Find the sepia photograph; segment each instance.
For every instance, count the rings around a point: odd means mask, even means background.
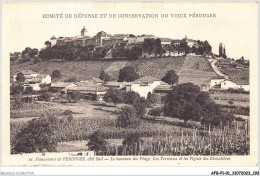
[[[257,145],[258,135],[257,118],[257,90],[253,91],[257,86],[257,22],[257,3],[184,3],[150,2],[120,3],[91,2],[85,3],[42,3],[40,8],[40,3],[6,3],[3,7],[3,38],[6,43],[2,43],[7,57],[2,58],[6,73],[2,81],[3,87],[2,107],[6,113],[2,125],[9,129],[2,143],[6,149],[8,157],[19,158],[19,162],[36,165],[42,162],[46,164],[57,162],[56,154],[63,157],[61,164],[65,162],[75,162],[89,161],[83,165],[89,165],[92,155],[95,162],[117,160],[117,162],[134,161],[133,157],[138,156],[138,162],[162,162],[178,160],[182,157],[187,157],[190,162],[208,160],[215,162],[226,162],[235,163],[234,157],[247,158],[244,165],[256,165],[258,150]],[[136,5],[135,9],[128,8]],[[54,9],[47,9],[53,5]],[[30,14],[26,12],[30,7]],[[10,160],[5,162],[12,164]],[[193,6],[194,10],[189,9]]]

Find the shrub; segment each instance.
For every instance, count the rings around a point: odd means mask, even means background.
[[[123,95],[123,101],[125,104],[129,104],[132,105],[137,101],[139,101],[140,97],[141,96],[137,93],[133,91],[128,91],[130,92],[125,92]]]
[[[104,99],[107,103],[108,102],[112,101],[115,105],[116,107],[117,103],[121,103],[123,100],[123,94],[119,91],[121,90],[111,88],[107,90],[107,91],[104,95]]]
[[[57,122],[57,119],[55,118],[41,117],[43,118],[35,119],[29,121],[27,126],[21,130],[21,132],[17,134],[16,138],[16,142],[14,146],[13,151],[16,153],[24,153],[41,152],[45,150],[49,152],[51,152],[56,151],[55,147],[56,149],[57,142],[54,136],[54,130],[55,130],[54,126]]]
[[[51,93],[47,92],[43,92],[38,98],[38,100],[49,101],[51,97]]]
[[[51,77],[54,79],[60,79],[62,76],[60,71],[58,70],[54,70],[52,73]]]
[[[135,108],[136,112],[136,113],[139,117],[143,117],[145,115],[146,111],[147,103],[146,101],[142,96],[139,100],[134,102],[133,107]]]
[[[136,72],[134,68],[130,66],[126,66],[128,67],[125,67],[121,69],[120,69],[119,73],[119,77],[118,81],[121,82],[125,81],[128,82],[134,81],[139,78],[139,76]]]
[[[15,94],[14,95],[18,94],[22,94],[24,90],[24,88],[21,84],[17,83],[13,83],[11,87],[11,91],[10,89],[11,94]]]
[[[162,111],[162,109],[160,108],[155,108],[151,110],[150,109],[149,113],[152,117],[153,115],[155,120],[156,116],[160,116],[160,115]]]
[[[30,97],[23,97],[21,101],[24,102],[28,103],[32,103],[32,98]]]
[[[104,133],[102,133],[102,132],[98,130],[91,134],[88,138],[89,140],[87,146],[88,146],[90,150],[92,150],[96,152],[101,152],[106,150],[106,148],[107,142],[106,142]]]
[[[136,118],[136,112],[134,108],[130,106],[124,106],[126,107],[122,107],[119,115],[116,121],[116,126],[120,128],[123,128],[131,126],[138,125],[138,120],[134,118]]]

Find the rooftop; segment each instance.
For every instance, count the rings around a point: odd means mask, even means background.
[[[71,85],[76,85],[74,83],[70,82],[58,82],[56,83],[51,83],[51,87],[62,88],[64,88]]]
[[[140,78],[136,80],[135,79],[135,83],[146,82],[147,83],[151,83],[155,81],[159,81],[161,80],[155,77],[149,76],[145,76]]]

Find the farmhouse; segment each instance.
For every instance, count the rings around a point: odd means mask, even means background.
[[[162,46],[163,45],[170,45],[172,42],[173,41],[169,38],[160,38]]]
[[[35,91],[39,91],[41,89],[41,85],[46,85],[51,84],[51,76],[48,74],[39,74],[31,70],[22,70],[24,71],[19,71],[14,74],[13,79],[14,83],[16,80],[16,78],[18,73],[22,73],[24,75],[25,79],[23,83],[22,84],[25,88],[30,87]]]
[[[234,81],[229,80],[225,80],[221,82],[221,89],[237,89],[247,91],[249,92],[250,90],[249,81],[247,80],[232,80]]]
[[[99,84],[95,84],[94,82],[79,82],[74,84],[77,86],[72,86],[67,88],[67,93],[69,94],[77,91],[82,93],[85,97],[87,99],[102,101],[105,93],[108,88],[103,86]]]
[[[155,88],[161,85],[161,83],[160,79],[154,77],[148,76],[144,76],[146,77],[142,77],[138,79],[134,82],[135,83],[131,85],[130,90],[131,91],[137,92],[141,97],[147,98],[147,97],[149,93],[153,93]]]
[[[212,78],[210,84],[210,88],[214,88],[218,86],[220,86],[221,82],[225,80],[225,77],[221,76],[216,76]]]
[[[71,82],[59,82],[55,83],[52,83],[50,89],[51,90],[57,92],[67,93],[67,89],[70,87],[72,87],[77,86],[77,85]]]

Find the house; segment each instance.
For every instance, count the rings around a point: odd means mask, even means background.
[[[170,45],[172,42],[173,41],[169,38],[160,38],[161,42],[161,45]]]
[[[39,79],[40,80],[40,84],[51,84],[51,76],[48,74],[38,74],[35,79]]]
[[[163,81],[160,81],[160,85],[156,87],[155,86],[154,93],[161,93],[159,94],[163,93],[167,94],[168,92],[172,90],[172,86],[167,83]]]
[[[184,43],[185,41],[189,47],[191,47],[195,46],[196,42],[197,44],[196,40],[191,39],[187,38],[187,37],[186,35],[184,39],[182,39]]]
[[[79,82],[74,84],[77,86],[72,86],[67,88],[67,93],[69,94],[78,91],[82,93],[85,97],[86,99],[90,99],[95,100],[102,101],[105,93],[108,88],[103,86],[104,85],[96,84],[93,82]]]
[[[72,87],[77,86],[77,85],[71,82],[58,82],[56,83],[51,83],[50,91],[51,90],[56,92],[60,92],[67,93],[67,89],[70,87]]]
[[[171,41],[173,42],[171,44],[175,46],[180,45],[181,41],[179,39],[175,40],[177,39]]]
[[[57,38],[54,36],[52,36],[49,41],[51,43],[51,47],[52,46],[56,45],[57,41]]]
[[[133,91],[137,93],[142,97],[147,98],[147,97],[149,93],[153,93],[155,88],[161,85],[161,83],[160,79],[153,77],[149,76],[146,76],[142,77],[136,80],[130,87],[130,91]]]
[[[237,89],[237,84],[230,80],[225,80],[221,82],[221,89]]]
[[[98,78],[92,77],[94,78],[92,78],[88,81],[91,81],[95,83],[96,84],[103,84],[104,82],[104,81]]]
[[[225,77],[221,76],[215,76],[211,79],[210,84],[210,88],[215,88],[216,86],[220,86],[221,82],[225,80]]]
[[[143,51],[142,52],[142,58],[152,58],[156,57],[156,56],[155,52],[151,52],[151,53]]]
[[[24,70],[15,72],[13,76],[13,81],[16,81],[16,78],[18,73],[22,73],[25,77],[25,81],[28,81],[34,78],[39,74],[33,71],[28,69],[29,70]]]
[[[22,70],[24,71],[19,71],[14,74],[14,81],[16,81],[16,78],[18,73],[22,73],[24,75],[25,79],[23,83],[22,83],[25,88],[30,87],[35,91],[39,91],[41,89],[41,85],[44,84],[46,85],[51,84],[51,76],[48,74],[39,74],[31,70]]]
[[[237,85],[237,89],[241,89],[248,92],[250,91],[249,80],[247,79],[241,79],[237,80],[234,80],[234,81]]]
[[[221,82],[221,89],[235,89],[247,91],[249,92],[250,91],[249,80],[243,80],[239,79],[241,80],[225,80]]]

